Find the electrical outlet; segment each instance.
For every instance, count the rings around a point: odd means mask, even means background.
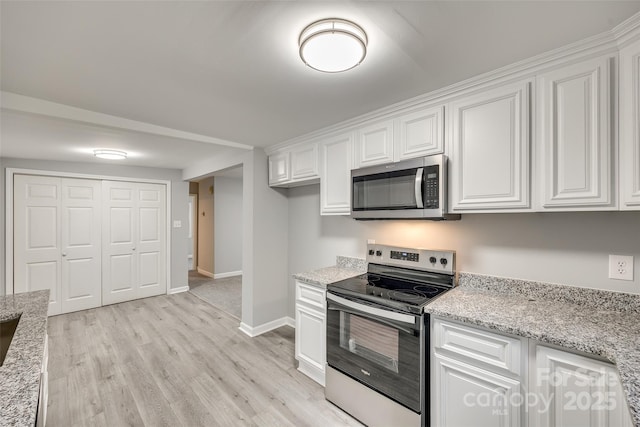
[[[367,244],[375,244],[375,239],[367,239]]]
[[[633,271],[634,263],[633,256],[609,255],[609,278],[613,279],[622,280],[633,281]]]

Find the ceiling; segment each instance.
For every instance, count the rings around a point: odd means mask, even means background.
[[[0,89],[8,92],[146,124],[191,133],[185,138],[166,132],[151,132],[82,119],[55,118],[38,111],[19,111],[2,103],[0,156],[75,161],[96,161],[88,154],[92,148],[119,148],[132,153],[128,164],[163,167],[184,168],[195,161],[244,147],[230,147],[226,142],[265,147],[477,75],[610,29],[640,10],[640,1],[143,1],[4,1],[0,2]],[[297,54],[297,36],[311,21],[333,16],[354,20],[368,31],[370,49],[364,62],[353,70],[339,74],[323,74],[304,66]]]

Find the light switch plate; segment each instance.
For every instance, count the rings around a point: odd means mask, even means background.
[[[182,227],[181,220],[174,220],[173,223],[173,227],[176,228],[180,228]]]

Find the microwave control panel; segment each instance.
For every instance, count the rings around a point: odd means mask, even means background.
[[[424,207],[428,209],[439,209],[439,165],[433,165],[431,166],[426,166],[424,169]]]

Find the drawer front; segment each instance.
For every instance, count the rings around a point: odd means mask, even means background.
[[[322,310],[324,311],[325,307],[326,290],[317,287],[312,285],[309,285],[296,281],[296,302],[304,303]]]
[[[434,319],[434,347],[436,352],[447,353],[460,356],[477,364],[481,364],[490,367],[501,369],[517,375],[522,374],[522,344],[519,339],[506,336],[477,328],[441,320]]]

